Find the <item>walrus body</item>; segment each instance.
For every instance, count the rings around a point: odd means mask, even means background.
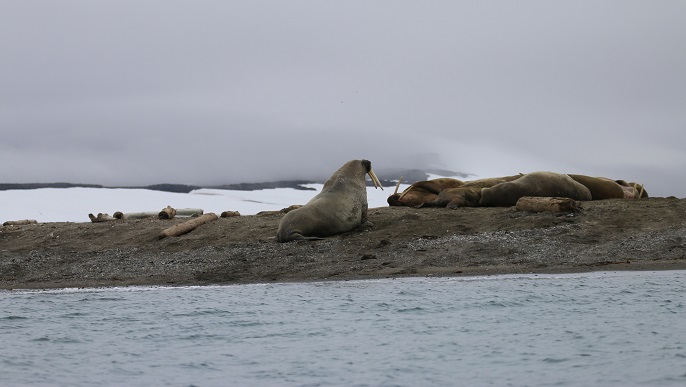
[[[588,188],[591,194],[593,200],[600,200],[618,198],[624,198],[625,194],[620,184],[610,179],[593,177],[575,174],[567,174],[569,177]]]
[[[413,184],[400,194],[395,193],[387,198],[387,201],[390,206],[409,206],[413,207],[436,199],[439,193],[448,188],[458,187],[464,184],[464,182],[456,179],[448,178],[440,178],[430,180],[417,182]]]
[[[307,204],[284,215],[279,224],[276,238],[280,242],[286,242],[294,240],[313,240],[350,231],[358,227],[367,220],[367,197],[365,175],[369,174],[375,186],[380,188],[381,184],[371,168],[371,163],[367,160],[351,160],[345,164],[330,177],[324,185],[321,192],[310,200]]]
[[[489,188],[483,188],[481,191],[481,198],[479,204],[482,206],[514,206],[519,198],[524,196],[545,197],[564,197],[576,200],[588,201],[593,199],[589,190],[584,186],[565,174],[550,172],[533,172],[523,176],[516,180],[499,184]]]
[[[447,188],[440,192],[434,200],[422,203],[417,207],[446,207],[451,209],[455,209],[461,207],[478,207],[480,202],[482,189],[495,186],[499,184],[516,180],[524,175],[518,175],[495,178],[488,178],[470,181],[466,182],[461,186],[454,188]]]

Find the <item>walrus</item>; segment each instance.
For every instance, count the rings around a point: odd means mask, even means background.
[[[630,199],[641,198],[648,198],[649,196],[643,185],[633,182],[627,182],[624,180],[616,180],[615,182],[620,185],[624,192],[624,198]]]
[[[375,187],[383,189],[378,179],[372,170],[371,162],[367,160],[351,160],[338,169],[325,183],[321,192],[311,199],[307,204],[284,215],[279,224],[277,232],[277,242],[284,242],[299,240],[315,240],[353,230],[367,221],[367,212],[368,208],[365,175],[369,175]]]
[[[390,206],[409,206],[413,207],[421,204],[435,200],[438,194],[446,188],[451,188],[458,187],[464,184],[464,182],[460,180],[451,178],[439,178],[430,180],[416,182],[402,192],[401,194],[395,193],[387,198],[387,201]]]
[[[480,206],[490,206],[499,207],[514,206],[519,198],[524,196],[543,197],[564,197],[582,201],[589,201],[593,199],[588,188],[565,174],[550,172],[531,172],[513,181],[498,184],[489,188],[482,188],[481,193]]]
[[[588,188],[591,194],[593,200],[600,200],[618,198],[624,198],[625,196],[624,191],[620,185],[615,181],[607,178],[586,176],[585,175],[571,174],[567,174],[569,177]]]
[[[481,197],[481,192],[483,188],[492,187],[502,183],[513,181],[523,177],[522,173],[517,175],[494,178],[487,178],[465,182],[461,186],[453,188],[447,188],[441,191],[434,200],[425,202],[416,206],[417,208],[428,207],[445,207],[451,209],[455,209],[461,207],[478,207]]]

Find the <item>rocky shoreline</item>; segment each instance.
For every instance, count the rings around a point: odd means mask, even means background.
[[[203,225],[183,236],[158,239],[160,232],[169,226],[183,222],[183,218],[124,220],[101,223],[48,223],[0,227],[0,289],[22,289],[143,285],[195,285],[388,278],[414,276],[460,276],[526,273],[563,273],[605,270],[686,270],[686,200],[671,197],[634,200],[617,199],[583,202],[580,212],[565,214],[523,212],[510,208],[430,208],[386,207],[369,209],[369,219],[373,225],[320,241],[279,243],[274,239],[281,214],[271,214],[222,218]]]

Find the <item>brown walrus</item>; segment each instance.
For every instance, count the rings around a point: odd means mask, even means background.
[[[605,178],[592,177],[583,175],[573,174],[567,174],[569,177],[588,188],[591,194],[593,200],[600,200],[618,198],[624,198],[625,196],[624,191],[618,183],[612,180]]]
[[[643,185],[633,182],[627,182],[623,180],[615,180],[622,188],[624,192],[624,198],[632,199],[637,198],[648,198],[649,196]]]
[[[470,181],[466,182],[462,185],[458,187],[445,189],[438,194],[434,200],[423,203],[417,206],[418,208],[425,207],[446,207],[451,209],[455,209],[461,207],[478,207],[480,202],[482,189],[495,186],[499,184],[516,180],[522,177],[522,173],[517,175],[494,178],[488,178]]]
[[[321,192],[300,208],[290,211],[284,215],[279,224],[277,232],[277,242],[285,242],[296,240],[314,240],[333,235],[351,231],[367,221],[367,210],[368,208],[365,175],[369,175],[376,188],[382,186],[372,169],[370,161],[366,160],[351,160],[338,169],[325,183]]]
[[[589,201],[593,199],[588,188],[574,180],[565,174],[550,172],[533,172],[525,175],[516,180],[499,184],[489,188],[482,188],[481,193],[480,206],[514,206],[519,198],[524,196],[543,197],[564,197],[576,200]]]
[[[435,200],[438,194],[446,188],[451,188],[458,187],[464,184],[464,182],[453,178],[439,178],[430,180],[416,182],[402,192],[401,194],[395,193],[387,198],[387,201],[390,206],[409,206],[413,207],[421,204]]]

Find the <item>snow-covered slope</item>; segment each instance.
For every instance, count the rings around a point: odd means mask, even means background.
[[[165,192],[141,189],[75,188],[49,188],[29,190],[16,190],[0,191],[0,223],[10,220],[34,219],[40,222],[90,222],[87,214],[107,213],[111,215],[117,211],[126,212],[158,211],[169,205],[175,208],[199,208],[207,212],[238,211],[244,215],[250,215],[261,211],[278,210],[294,204],[304,204],[320,191],[324,184],[310,184],[306,187],[316,188],[316,191],[300,190],[285,188],[250,191],[241,191],[210,189],[198,189],[187,194]],[[370,208],[387,206],[386,199],[396,187],[386,187],[384,191],[368,186],[368,202]],[[400,191],[408,186],[403,184]]]

